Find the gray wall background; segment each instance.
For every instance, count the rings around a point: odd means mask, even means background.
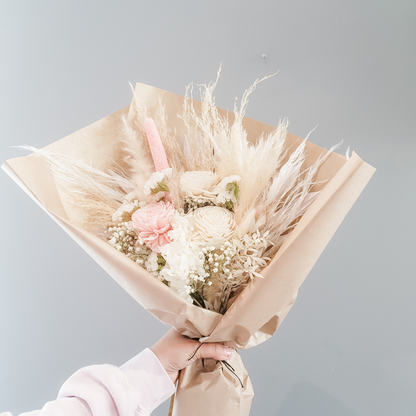
[[[256,390],[251,415],[274,416],[396,416],[416,414],[415,197],[415,134],[416,58],[415,1],[407,0],[194,1],[176,0],[112,1],[0,0],[0,152],[2,161],[22,154],[11,145],[30,144],[40,148],[129,104],[131,97],[128,82],[144,82],[182,95],[188,82],[207,83],[214,79],[221,60],[224,68],[216,93],[218,106],[231,109],[234,101],[257,78],[281,70],[277,76],[260,85],[250,101],[247,116],[272,124],[287,116],[291,122],[290,131],[302,137],[319,124],[310,140],[326,148],[343,138],[342,153],[349,146],[378,170],[299,291],[299,299],[274,337],[265,344],[241,353]],[[17,413],[40,408],[46,401],[54,399],[63,380],[80,367],[98,363],[121,364],[147,346],[151,345],[168,329],[140,307],[2,172],[0,176],[1,191],[0,366],[0,410]],[[168,402],[154,412],[155,416],[167,415]]]

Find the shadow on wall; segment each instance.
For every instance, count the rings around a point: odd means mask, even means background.
[[[275,415],[278,416],[359,416],[355,412],[348,408],[336,398],[308,383],[295,383],[295,384],[288,394],[280,408]]]

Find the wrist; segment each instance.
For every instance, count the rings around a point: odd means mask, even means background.
[[[156,357],[168,376],[175,385],[179,372],[176,370],[172,370],[169,365],[169,361],[168,363],[164,358],[166,358],[161,350],[160,352],[156,345],[155,345],[150,348],[150,349]]]
[[[168,372],[165,368],[165,372],[166,371],[168,375],[171,379],[174,385],[175,383],[176,385],[177,380],[179,376],[179,371],[172,372]]]

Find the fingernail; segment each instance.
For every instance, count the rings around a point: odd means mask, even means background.
[[[229,347],[224,348],[226,349],[225,353],[228,359],[229,358],[231,357],[233,353],[233,349]]]

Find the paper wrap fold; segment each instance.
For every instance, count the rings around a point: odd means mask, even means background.
[[[235,348],[245,349],[258,345],[272,336],[296,300],[298,289],[338,227],[376,170],[354,154],[348,161],[344,156],[333,153],[318,170],[317,181],[321,182],[322,191],[306,212],[270,263],[261,273],[265,277],[253,280],[236,299],[226,313],[222,315],[190,304],[152,275],[96,236],[86,231],[78,225],[83,222],[77,209],[65,203],[44,160],[37,156],[31,155],[8,160],[2,167],[33,199],[141,305],[162,322],[171,325],[184,335],[206,342],[218,341]],[[123,167],[121,156],[122,116],[132,119],[142,106],[146,106],[148,117],[156,118],[161,104],[165,106],[168,126],[179,142],[185,133],[185,128],[180,117],[184,97],[139,83],[136,88],[134,105],[122,109],[44,148],[69,156],[74,157],[104,171],[116,163]],[[253,392],[249,378],[238,354],[234,354],[233,367],[243,380],[242,388],[236,377],[219,363],[197,362],[182,372],[175,402],[174,416],[248,415]],[[263,132],[269,133],[274,127],[245,117],[244,124],[250,140],[255,141]],[[307,153],[306,166],[311,165],[324,150],[312,143],[307,143]],[[289,133],[288,139],[292,152],[301,139]],[[220,114],[227,115],[232,120],[233,114],[220,109]],[[200,108],[199,102],[194,101],[196,111]]]

